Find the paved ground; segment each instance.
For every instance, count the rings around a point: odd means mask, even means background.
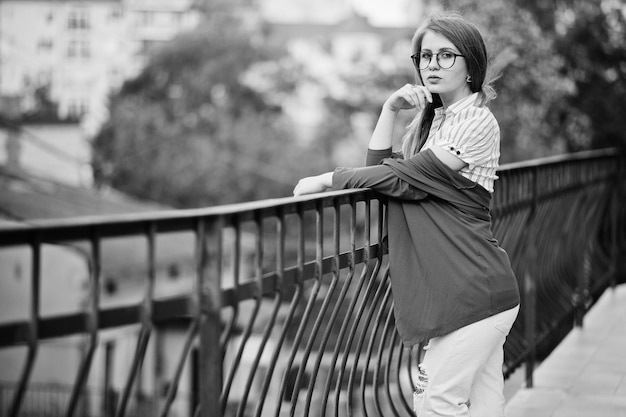
[[[606,291],[585,317],[583,327],[574,329],[554,351],[539,365],[534,374],[534,387],[530,389],[523,388],[517,391],[507,403],[506,410],[506,417],[626,417],[626,283],[613,290]]]

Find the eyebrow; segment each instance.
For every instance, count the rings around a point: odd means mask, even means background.
[[[454,49],[447,47],[446,47],[439,49],[437,52],[447,51],[457,53],[459,53],[459,51],[457,51]],[[427,48],[423,48],[419,50],[421,51],[425,51],[433,53],[433,51]]]

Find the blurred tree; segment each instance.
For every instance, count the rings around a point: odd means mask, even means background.
[[[626,49],[624,49],[626,29],[623,2],[610,0],[595,1],[567,0],[547,3],[539,0],[510,2],[505,0],[478,2],[471,0],[435,0],[425,3],[434,10],[444,9],[458,11],[480,27],[486,37],[492,60],[493,79],[499,97],[490,105],[500,124],[502,141],[501,163],[597,147],[618,145],[625,141],[626,121],[620,113],[626,106]],[[359,93],[343,96],[329,91],[327,96],[328,120],[325,126],[333,131],[319,131],[328,140],[339,133],[342,137],[349,138],[355,134],[353,130],[341,133],[342,129],[332,128],[350,126],[355,114],[364,113],[369,117],[371,127],[387,94],[413,79],[412,69],[398,62],[385,72],[380,65],[367,67],[367,62],[358,62],[357,68],[368,68],[364,73],[346,74],[342,81],[348,86],[343,89]],[[364,146],[365,141],[350,146]],[[399,125],[404,126],[406,118]]]
[[[182,35],[155,53],[146,67],[136,78],[125,83],[119,92],[110,98],[110,119],[93,140],[95,177],[98,184],[107,185],[139,197],[181,207],[192,207],[221,204],[288,195],[294,187],[294,178],[305,173],[308,164],[316,160],[294,157],[306,151],[294,140],[276,97],[269,97],[250,87],[243,80],[260,78],[271,84],[268,88],[276,95],[293,88],[292,75],[281,71],[289,66],[273,66],[268,64],[281,59],[282,51],[266,44],[258,31],[247,30],[235,16],[224,12],[208,16],[210,23],[202,24],[199,30]]]
[[[588,147],[593,133],[590,118],[584,111],[569,104],[569,100],[576,91],[576,84],[563,72],[567,61],[555,52],[554,38],[537,23],[533,14],[504,0],[481,2],[470,0],[447,0],[427,3],[434,9],[456,10],[478,25],[486,37],[492,61],[493,76],[498,96],[490,105],[500,124],[502,141],[501,163],[566,152],[571,149],[573,143]],[[325,99],[326,107],[324,128],[318,130],[320,146],[328,148],[328,143],[336,143],[338,138],[344,139],[334,149],[335,159],[340,164],[362,164],[364,149],[383,102],[391,92],[408,82],[415,82],[413,69],[408,57],[408,43],[402,46],[384,48],[385,52],[372,61],[365,57],[359,57],[352,70],[347,72],[337,69],[335,82],[326,87]],[[402,112],[399,118],[397,131],[401,132],[414,113]],[[367,126],[359,132],[355,120]],[[407,43],[413,32],[407,31]],[[357,155],[351,158],[345,154]]]
[[[562,58],[563,64],[560,69],[561,76],[565,77],[573,83],[574,89],[566,98],[564,103],[553,110],[553,119],[563,125],[575,126],[584,119],[586,137],[573,135],[568,142],[568,150],[574,151],[589,147],[626,146],[626,121],[622,113],[626,105],[626,11],[623,0],[562,0],[547,2],[539,0],[516,0],[515,5],[529,11],[538,23],[546,39],[552,40],[554,54]]]
[[[490,106],[499,122],[501,129],[501,163],[566,152],[569,142],[573,140],[581,141],[588,140],[591,131],[586,115],[573,111],[568,119],[561,117],[567,107],[567,100],[575,90],[575,84],[563,74],[564,59],[554,52],[554,41],[536,21],[535,17],[525,9],[511,6],[507,0],[496,0],[488,2],[476,2],[468,0],[450,0],[449,4],[452,9],[458,10],[470,20],[478,25],[485,36],[492,60],[491,68],[498,96]]]

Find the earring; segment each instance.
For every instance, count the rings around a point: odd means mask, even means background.
[[[469,75],[467,75],[466,80],[467,83],[471,83],[471,76]]]

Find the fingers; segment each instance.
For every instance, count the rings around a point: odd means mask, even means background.
[[[419,110],[423,109],[428,103],[432,103],[432,94],[426,87],[413,84],[407,84],[396,91],[393,95],[397,104],[394,107],[401,109],[415,108]]]
[[[302,195],[303,194],[302,192],[303,184],[302,186],[303,181],[301,179],[296,185],[293,191],[293,195],[296,196]]]
[[[299,180],[295,187],[293,191],[293,195],[296,196],[304,195],[319,192],[318,188],[320,188],[316,183],[314,177],[307,177]]]
[[[407,91],[408,96],[411,97],[413,105],[418,109],[423,109],[428,103],[432,103],[432,95],[426,87],[418,85],[412,84],[408,84],[404,87]]]

